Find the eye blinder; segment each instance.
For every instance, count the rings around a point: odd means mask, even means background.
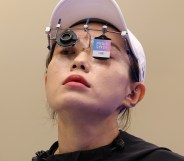
[[[76,34],[72,31],[71,30],[67,30],[63,32],[62,32],[57,38],[56,40],[57,44],[63,47],[70,47],[75,45],[78,39]]]

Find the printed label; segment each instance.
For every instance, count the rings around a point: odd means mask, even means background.
[[[106,58],[110,58],[111,41],[111,40],[96,39],[94,39],[93,53],[93,57],[99,57]]]

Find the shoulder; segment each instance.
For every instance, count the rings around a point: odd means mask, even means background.
[[[145,157],[143,161],[148,161],[146,160],[153,161],[184,161],[184,157],[178,154],[171,151],[169,151],[162,149],[158,149],[160,150],[156,150]]]
[[[123,156],[123,153],[126,154],[125,158],[127,158],[127,160],[146,161],[184,161],[184,157],[180,155],[173,152],[167,148],[161,147],[159,147],[151,143],[144,141],[144,140],[134,136],[125,132],[121,132],[122,138],[124,139],[125,145],[124,151],[122,154]]]

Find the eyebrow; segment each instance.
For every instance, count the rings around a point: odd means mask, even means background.
[[[120,46],[118,46],[113,42],[111,42],[112,46],[114,46],[117,50],[121,51],[119,47]]]

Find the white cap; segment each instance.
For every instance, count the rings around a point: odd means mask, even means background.
[[[79,21],[82,20],[90,18],[95,18],[103,20],[108,22],[114,26],[120,31],[122,32],[126,31],[128,40],[133,53],[137,59],[138,61],[140,73],[139,72],[139,77],[141,82],[144,82],[145,78],[146,66],[146,61],[144,51],[141,44],[140,43],[134,35],[129,31],[127,27],[122,13],[120,8],[116,2],[115,0],[61,0],[57,5],[54,10],[51,17],[50,23],[50,27],[56,27],[58,23],[58,20],[61,19],[61,22],[62,28],[67,28]]]

